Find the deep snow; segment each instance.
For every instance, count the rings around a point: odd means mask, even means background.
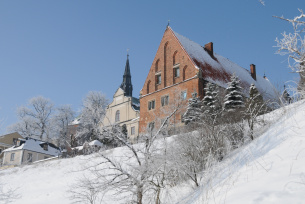
[[[305,109],[305,103],[301,102],[277,111],[266,116],[270,118],[278,118],[265,133],[251,143],[235,151],[222,162],[218,165],[206,172],[204,183],[200,188],[193,190],[183,185],[177,186],[168,190],[169,195],[164,203],[232,203],[236,204],[255,203],[304,203],[305,197]],[[73,203],[67,192],[70,185],[74,183],[77,179],[83,176],[84,172],[80,170],[90,161],[99,160],[93,155],[87,156],[78,156],[74,158],[54,160],[0,171],[0,182],[5,184],[5,188],[9,187],[16,189],[16,193],[23,197],[13,203],[32,204],[36,204]],[[106,194],[102,203],[125,203],[123,199],[119,202],[111,194]],[[109,153],[118,156],[125,154],[126,148],[121,147],[110,151]]]

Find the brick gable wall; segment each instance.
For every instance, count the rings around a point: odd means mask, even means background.
[[[193,63],[182,47],[170,28],[168,26],[164,34],[145,82],[140,94],[141,94],[140,101],[140,125],[139,132],[145,132],[150,122],[155,122],[156,129],[158,127],[158,123],[168,115],[169,115],[174,106],[179,102],[181,91],[187,91],[187,99],[190,98],[192,93],[196,91],[202,99],[203,91],[203,81],[197,77],[199,69],[195,68]],[[161,104],[161,96],[169,95],[169,105],[162,107]],[[180,124],[180,116],[185,110],[185,108],[177,112],[174,118],[176,123]],[[174,66],[179,64],[180,76],[178,77],[174,77]],[[155,109],[151,110],[148,110],[148,102],[155,99]],[[161,73],[161,83],[157,85],[157,75]],[[183,101],[185,107],[187,100]]]

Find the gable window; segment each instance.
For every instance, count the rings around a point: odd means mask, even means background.
[[[161,99],[161,106],[165,106],[168,105],[169,101],[169,97],[167,94],[166,96],[162,96]]]
[[[10,161],[14,161],[15,153],[11,153],[10,160]]]
[[[115,116],[115,122],[119,122],[120,120],[120,112],[121,111],[117,110]]]
[[[157,85],[161,84],[161,74],[159,73],[160,74],[156,74],[156,83]]]
[[[182,91],[181,94],[181,98],[182,100],[186,100],[187,96],[187,91]]]
[[[180,71],[179,64],[178,64],[173,67],[174,71],[173,69],[174,73],[174,77],[179,77],[180,75]]]
[[[27,161],[30,162],[32,162],[32,153],[28,153],[27,157]]]
[[[131,127],[131,135],[134,135],[135,133],[135,127],[133,127],[135,126]]]
[[[148,104],[148,110],[156,109],[155,108],[155,100],[151,100],[153,101],[149,101]]]

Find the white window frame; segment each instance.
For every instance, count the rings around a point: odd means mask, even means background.
[[[132,126],[131,129],[131,135],[135,135],[135,126]]]
[[[15,157],[15,153],[11,153],[10,157],[10,161],[14,161]]]

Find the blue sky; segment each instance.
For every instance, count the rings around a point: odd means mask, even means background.
[[[266,72],[267,77],[277,86],[283,87],[283,82],[296,79],[297,75],[291,73],[287,65],[287,57],[276,55],[275,40],[284,30],[289,31],[291,27],[288,23],[272,17],[274,15],[291,18],[299,14],[298,8],[305,10],[305,0],[266,0],[264,7],[256,0],[219,0],[209,1],[205,0],[183,1],[147,1],[57,0],[42,1],[34,0],[17,0],[13,1],[0,1],[0,119],[4,120],[0,132],[5,134],[7,125],[17,122],[16,108],[27,103],[30,98],[40,95],[51,99],[55,105],[71,104],[75,110],[80,110],[83,97],[91,90],[102,91],[110,100],[121,82],[126,60],[126,50],[130,49],[130,63],[135,97],[138,97],[155,55],[168,21],[174,31],[202,45],[212,41],[214,45],[214,51],[247,69],[251,63],[256,64],[257,72],[261,76]]]

